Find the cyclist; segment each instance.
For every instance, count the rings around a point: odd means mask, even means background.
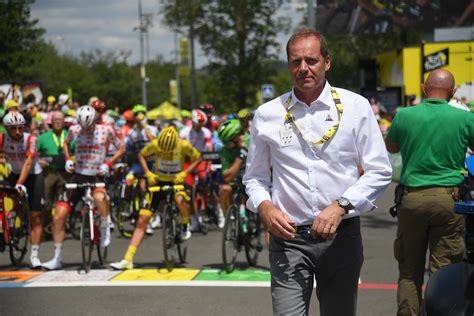
[[[138,160],[138,155],[144,147],[157,137],[158,131],[156,127],[148,125],[146,119],[146,114],[147,110],[145,106],[138,104],[133,107],[132,112],[134,119],[134,128],[129,133],[126,139],[126,151],[127,161],[129,164],[129,172],[126,177],[126,198],[130,195],[135,178],[139,179],[139,191],[140,200],[144,197],[146,190],[146,186],[145,173]],[[148,224],[146,232],[148,234],[153,234],[151,223]],[[152,159],[147,159],[148,168],[152,170],[153,161]],[[159,217],[156,215],[156,221],[159,221]],[[158,223],[155,224],[159,226]]]
[[[129,133],[133,128],[134,124],[134,116],[132,110],[126,110],[123,114],[122,116],[126,123],[122,126],[120,128],[123,137],[127,137]]]
[[[108,176],[111,166],[124,154],[125,149],[124,145],[118,137],[112,127],[105,125],[96,124],[96,111],[91,106],[83,106],[78,109],[77,114],[78,125],[75,125],[70,128],[63,148],[66,158],[65,168],[67,172],[74,173],[71,178],[70,183],[88,183],[105,182],[104,177]],[[56,212],[54,218],[53,232],[54,246],[55,251],[53,259],[44,264],[43,267],[50,270],[59,269],[62,267],[62,247],[64,239],[64,227],[67,216],[73,209],[83,194],[83,190],[74,190],[65,193],[60,201],[56,203]],[[110,243],[110,228],[108,224],[107,218],[109,214],[109,206],[106,197],[106,188],[95,188],[93,192],[94,201],[99,211],[101,219],[100,230],[101,239],[100,244],[101,247],[107,247]],[[106,149],[111,142],[119,149],[110,160],[106,160]],[[73,140],[75,143],[75,163],[70,156],[69,146]]]
[[[231,186],[233,182],[241,182],[245,171],[245,162],[247,155],[247,149],[243,137],[243,131],[239,119],[231,119],[223,122],[219,125],[218,130],[219,137],[222,141],[224,145],[220,152],[222,167],[222,174],[224,182],[220,189],[220,204],[224,212],[231,206],[233,190]]]
[[[251,121],[253,118],[253,113],[251,109],[247,108],[242,108],[237,114],[237,116],[241,124],[242,130],[243,130],[244,140],[245,146],[248,148],[250,140],[250,135]]]
[[[207,121],[205,125],[205,127],[209,129],[213,133],[216,128],[216,123],[213,119],[214,107],[212,104],[208,103],[205,103],[201,105],[199,109],[205,113],[207,117]]]
[[[0,133],[0,151],[2,151],[11,167],[12,171],[7,180],[9,184],[13,186],[22,194],[27,194],[30,211],[30,215],[32,228],[31,233],[31,246],[30,263],[32,268],[41,268],[41,263],[38,257],[39,250],[42,234],[42,211],[44,208],[44,180],[42,168],[38,161],[37,148],[37,135],[24,132],[24,127],[26,122],[23,116],[17,111],[13,111],[6,114],[3,119],[3,123],[8,133]]]
[[[192,126],[184,127],[179,133],[180,137],[190,142],[192,146],[202,153],[212,151],[211,131],[204,126],[207,124],[208,119],[206,115],[202,110],[195,109],[191,111],[192,121]],[[200,182],[205,182],[207,177],[207,163],[203,160],[196,168],[198,178]],[[198,228],[198,221],[195,213],[191,215],[191,231],[196,231]],[[187,182],[196,185],[193,181],[194,179],[190,176]],[[184,169],[190,164],[185,162]]]
[[[170,126],[162,130],[158,137],[143,148],[139,155],[139,160],[141,165],[145,172],[145,176],[150,186],[158,185],[160,186],[170,184],[183,184],[186,176],[191,173],[202,160],[199,152],[187,141],[179,138],[177,132],[174,127]],[[163,200],[163,194],[154,193],[150,203],[146,198],[142,203],[137,224],[128,248],[124,257],[121,261],[111,264],[111,267],[118,270],[133,269],[133,258],[144,237],[145,229],[150,218],[154,213],[150,210],[155,210],[158,206],[159,202]],[[186,192],[182,191],[175,194],[175,201],[182,217],[182,223],[184,227],[181,237],[184,241],[191,237],[191,233],[189,229],[189,221],[190,199]],[[151,172],[145,158],[153,155],[156,158],[155,165],[156,174]],[[183,170],[183,162],[187,156],[193,163],[185,170]]]

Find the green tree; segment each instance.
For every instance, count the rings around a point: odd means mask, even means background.
[[[288,21],[284,19],[279,19],[275,17],[277,9],[281,6],[282,1],[266,0],[257,1],[237,0],[222,0],[213,2],[205,7],[205,19],[199,29],[198,36],[202,48],[210,60],[208,68],[209,73],[218,83],[222,96],[226,96],[222,103],[228,110],[235,111],[239,108],[251,106],[255,104],[256,93],[262,84],[268,81],[268,77],[274,72],[267,61],[277,59],[277,50],[279,46],[276,39],[277,33],[288,29]]]
[[[13,81],[17,80],[20,73],[20,68],[25,65],[32,64],[37,56],[34,49],[40,40],[41,35],[44,33],[44,30],[36,27],[38,20],[30,20],[30,12],[29,5],[35,1],[29,0],[4,0],[0,2],[0,34],[2,34],[0,42],[0,79]]]
[[[262,83],[267,82],[270,75],[275,73],[267,61],[276,59],[279,46],[276,39],[277,33],[288,30],[289,23],[288,19],[276,18],[276,11],[282,4],[282,0],[261,0],[257,1],[239,0],[202,1],[164,1],[165,17],[165,23],[174,29],[192,25],[201,46],[210,61],[204,71],[203,83],[197,85],[204,90],[200,90],[200,99],[215,104],[219,111],[233,112],[240,108],[254,105],[257,92]]]

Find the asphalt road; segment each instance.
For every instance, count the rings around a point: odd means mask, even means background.
[[[147,313],[161,315],[271,315],[271,300],[269,287],[178,286],[96,286],[17,288],[0,288],[0,315],[80,315],[92,313],[99,315],[138,315]],[[362,216],[362,230],[365,260],[362,270],[358,302],[358,315],[396,315],[396,299],[397,265],[393,255],[393,242],[396,230],[396,220],[389,215],[388,210],[393,202],[393,183],[377,203],[379,208],[373,212]],[[205,236],[198,233],[193,234],[188,247],[188,261],[183,267],[197,269],[222,269],[221,248],[221,232],[216,230]],[[135,257],[135,269],[152,269],[163,268],[163,256],[161,247],[160,230],[156,230],[153,236],[147,237]],[[78,271],[81,267],[80,241],[69,239],[64,244],[64,270]],[[128,245],[128,240],[120,237],[115,233],[108,255],[109,262],[121,259]],[[53,255],[53,245],[51,241],[43,242],[40,252],[40,259],[45,262]],[[269,269],[268,252],[265,248],[259,258],[257,269]],[[2,253],[0,257],[0,272],[12,270],[7,253]],[[237,258],[239,268],[248,269],[243,251]],[[315,294],[311,306],[311,315],[319,315]]]

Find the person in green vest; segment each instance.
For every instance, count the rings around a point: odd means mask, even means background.
[[[60,111],[54,111],[52,115],[52,128],[38,137],[38,152],[40,156],[39,162],[43,168],[45,177],[45,206],[48,211],[46,220],[51,217],[51,209],[55,198],[64,192],[66,183],[69,175],[65,170],[65,156],[63,150],[64,141],[67,137],[67,132],[64,128],[64,114]]]
[[[402,200],[398,208],[397,233],[394,245],[394,254],[399,266],[398,293],[398,315],[418,315],[422,298],[425,269],[426,253],[429,248],[428,272],[430,276],[444,266],[462,261],[464,252],[464,218],[454,212],[455,201],[458,197],[458,188],[464,178],[461,172],[464,168],[465,155],[468,147],[474,149],[474,114],[451,106],[447,103],[456,93],[454,76],[446,69],[437,69],[430,73],[421,89],[427,98],[422,104],[398,110],[386,137],[385,141],[387,149],[390,153],[401,153],[403,164],[401,175],[401,183],[404,188]]]

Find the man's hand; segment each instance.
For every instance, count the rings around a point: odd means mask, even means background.
[[[71,160],[67,160],[65,166],[65,170],[69,173],[74,173],[75,169],[75,163]]]
[[[270,201],[264,201],[259,207],[259,212],[261,216],[262,222],[264,226],[269,232],[275,236],[288,240],[295,238],[295,231],[294,224],[286,213],[284,213],[279,209],[274,206]]]
[[[158,180],[157,176],[153,173],[149,171],[145,174],[145,177],[147,181],[150,186],[156,185],[156,184]]]
[[[48,166],[49,166],[49,162],[48,161],[44,159],[40,159],[39,161],[39,165],[40,164],[42,168],[44,168]]]
[[[326,239],[331,239],[334,235],[345,213],[344,209],[339,206],[337,202],[333,202],[332,204],[327,207],[317,216],[313,222],[311,230],[311,235],[315,238],[319,235]]]
[[[22,184],[17,184],[16,183],[15,188],[22,196],[27,194],[27,188]]]
[[[110,172],[109,165],[105,163],[103,163],[99,168],[99,173],[101,176],[108,177]]]
[[[187,175],[186,172],[182,171],[182,172],[177,173],[174,178],[173,181],[174,184],[179,184],[184,183],[184,181]]]

